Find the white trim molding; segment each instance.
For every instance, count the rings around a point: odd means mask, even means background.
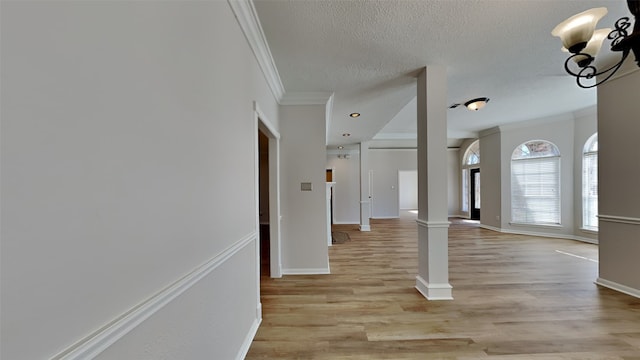
[[[430,284],[419,275],[416,278],[416,284],[415,288],[428,300],[453,300],[452,293],[452,287],[449,283],[441,284],[436,283]]]
[[[242,344],[241,348],[236,357],[236,360],[241,360],[245,359],[246,355],[247,355],[254,338],[257,332],[262,321],[261,310],[261,306],[260,304],[257,310],[258,317],[256,319],[253,323]]]
[[[271,52],[252,1],[248,0],[227,0],[251,48],[270,88],[276,100],[280,102],[283,98],[285,91]]]
[[[280,135],[271,122],[264,113],[261,109],[257,101],[254,101],[254,110],[258,117],[258,125],[259,129],[261,124],[272,134],[274,138],[278,140],[280,139]]]
[[[579,241],[583,242],[597,245],[599,244],[599,240],[597,239],[589,238],[576,235],[574,235],[573,238],[573,240]]]
[[[329,101],[332,101],[333,93],[331,92],[287,92],[282,98],[280,102],[281,105],[325,105],[329,104]]]
[[[417,224],[422,227],[427,228],[449,228],[451,223],[452,222],[446,221],[427,221],[419,219],[416,219]]]
[[[627,286],[608,280],[602,278],[598,278],[595,282],[595,284],[632,296],[640,299],[640,289],[630,288],[632,287]]]
[[[479,224],[479,227],[485,229],[498,232],[505,232],[500,228],[488,225],[483,224]]]
[[[617,216],[601,214],[599,215],[598,216],[599,220],[606,222],[621,223],[635,225],[640,225],[640,218],[630,217]]]
[[[330,268],[328,267],[326,268],[288,268],[282,269],[282,274],[285,275],[323,275],[330,274]]]
[[[485,229],[498,232],[510,234],[542,237],[563,239],[579,241],[592,244],[598,244],[598,240],[570,234],[546,233],[540,232],[524,231],[508,229],[499,228],[492,226],[484,224],[480,224],[479,227]]]
[[[148,299],[127,311],[98,330],[77,342],[53,357],[49,360],[84,360],[94,358],[143,322],[193,286],[248,245],[255,243],[257,238],[256,232],[252,232],[233,244],[216,256]],[[257,324],[252,325],[257,329]],[[260,319],[256,319],[259,325]]]
[[[367,232],[371,231],[371,229],[370,225],[360,225],[359,228],[360,231],[363,232]]]

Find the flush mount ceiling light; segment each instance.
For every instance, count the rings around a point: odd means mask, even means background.
[[[490,99],[486,97],[479,97],[481,98],[476,98],[468,101],[464,103],[464,105],[466,108],[472,111],[477,111],[483,108],[488,103]],[[449,109],[454,109],[463,104],[460,103],[456,103],[449,106]]]
[[[352,135],[349,133],[343,133],[342,136],[345,137],[349,137]]]
[[[487,104],[490,99],[485,97],[480,97],[482,98],[478,98],[467,101],[464,105],[470,110],[475,111],[477,111],[481,109]]]
[[[355,112],[348,115],[351,117],[354,118],[360,117],[362,115],[359,113]]]
[[[606,81],[617,72],[632,50],[634,54],[636,62],[640,68],[640,24],[637,20],[640,16],[640,0],[627,0],[628,7],[635,19],[634,31],[629,35],[628,30],[631,26],[629,17],[622,17],[615,24],[615,30],[605,29],[595,30],[597,22],[608,13],[606,8],[596,8],[588,10],[568,18],[553,29],[552,35],[560,38],[565,49],[572,53],[565,62],[565,71],[576,78],[577,85],[583,88],[589,88],[594,87]],[[621,52],[622,56],[618,63],[604,70],[599,70],[592,64],[600,48],[605,37],[611,40],[611,51]],[[590,80],[602,75],[607,76],[593,84],[585,83],[585,80]]]

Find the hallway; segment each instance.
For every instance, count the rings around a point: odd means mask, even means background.
[[[449,231],[450,280],[455,301],[427,301],[413,288],[417,271],[417,227],[414,214],[404,213],[400,219],[371,220],[372,232],[359,232],[356,225],[334,225],[334,230],[349,232],[351,240],[330,248],[331,275],[305,276],[287,276],[281,279],[262,278],[263,321],[246,359],[558,359],[640,359],[640,300],[593,284],[597,276],[597,246],[568,240],[504,234],[478,228],[476,224],[455,219]]]

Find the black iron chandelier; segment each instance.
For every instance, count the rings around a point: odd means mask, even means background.
[[[607,13],[607,8],[594,8],[573,16],[561,23],[552,31],[552,35],[560,37],[565,49],[572,54],[565,61],[565,71],[575,77],[578,85],[583,88],[592,88],[606,81],[618,71],[630,53],[634,52],[636,64],[640,67],[640,9],[640,0],[627,0],[629,10],[636,20],[631,34],[627,31],[631,26],[629,17],[622,17],[614,24],[615,28],[595,30],[596,23]],[[622,56],[618,63],[604,70],[598,70],[593,63],[596,55],[600,49],[604,38],[611,40],[611,51],[621,52]],[[593,85],[584,80],[590,80],[601,76]]]

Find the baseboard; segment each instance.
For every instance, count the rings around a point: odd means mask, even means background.
[[[372,219],[399,219],[399,216],[375,216],[377,217],[372,217]]]
[[[371,231],[370,225],[360,225],[359,230],[363,232],[367,232]]]
[[[486,225],[481,223],[479,226],[481,228],[498,232],[505,232],[500,228],[495,227],[488,225]]]
[[[420,276],[416,276],[416,284],[415,289],[419,292],[428,300],[453,300],[452,293],[452,286],[449,284],[430,284]]]
[[[261,315],[256,318],[249,331],[245,339],[237,356],[236,355],[236,360],[241,360],[245,359],[246,355],[247,355],[254,338],[257,332],[262,321],[261,312],[261,305],[260,305],[256,312]]]
[[[516,230],[499,228],[484,224],[480,224],[479,227],[485,229],[494,231],[504,233],[519,235],[524,235],[540,237],[556,238],[563,239],[579,241],[592,244],[598,244],[598,240],[579,236],[570,234],[563,234],[549,233],[526,231],[520,231]]]
[[[598,239],[595,239],[583,237],[575,235],[573,238],[574,240],[587,243],[598,245],[599,243]]]
[[[283,275],[323,275],[330,274],[330,268],[328,267],[326,268],[293,268],[283,269],[282,272]]]
[[[359,221],[352,222],[350,221],[335,221],[334,219],[333,224],[340,225],[359,225]]]
[[[629,295],[640,299],[640,289],[636,289],[608,280],[601,278],[599,278],[594,282],[598,285]]]
[[[50,360],[76,360],[91,359],[97,356],[147,319],[162,309],[176,298],[188,290],[237,253],[250,244],[254,243],[257,238],[256,232],[252,232],[230,246],[221,253],[195,269],[188,274],[141,303],[127,311],[98,330],[82,339],[51,358]]]

